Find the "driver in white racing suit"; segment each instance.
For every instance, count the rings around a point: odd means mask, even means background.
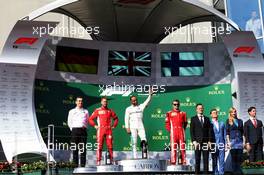
[[[132,150],[132,156],[135,160],[137,157],[137,138],[138,134],[141,140],[141,145],[144,141],[145,144],[147,141],[145,131],[143,123],[143,114],[144,110],[148,105],[151,100],[153,93],[150,89],[148,98],[146,99],[144,103],[140,104],[138,104],[137,97],[135,96],[131,96],[130,98],[131,106],[127,107],[125,113],[125,127],[128,134],[131,134]]]

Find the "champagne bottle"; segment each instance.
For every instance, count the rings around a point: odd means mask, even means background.
[[[147,150],[147,145],[146,141],[142,141],[141,143],[142,151],[142,159],[147,159],[148,155]]]
[[[105,154],[105,163],[106,165],[110,165],[111,163],[110,154],[108,150],[107,150]]]
[[[182,164],[182,158],[181,151],[182,150],[178,149],[178,165]]]

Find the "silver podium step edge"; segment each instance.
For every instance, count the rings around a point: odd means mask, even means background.
[[[150,159],[131,159],[127,160],[124,160],[118,161],[118,164],[122,166],[123,168],[123,172],[144,172],[161,171],[166,170],[166,160]]]
[[[74,169],[73,174],[77,174],[92,173],[101,173],[105,172],[109,173],[118,172],[122,172],[122,166],[118,165],[102,165],[98,166],[93,166],[79,167]]]
[[[180,172],[187,172],[194,171],[193,167],[189,165],[167,165],[166,171],[168,171],[173,172],[171,171]]]
[[[165,172],[163,173],[170,172],[191,172],[193,171],[193,167],[189,165],[168,165],[166,164],[170,161],[167,160],[149,159],[132,159],[128,160],[125,160],[117,161],[118,165],[105,165],[95,166],[97,165],[76,168],[74,169],[73,174],[86,174],[107,173],[118,173],[133,172],[137,173],[144,172]]]

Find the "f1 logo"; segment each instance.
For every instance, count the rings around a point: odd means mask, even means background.
[[[14,43],[14,44],[19,45],[20,44],[24,44],[33,45],[38,39],[39,38],[34,38],[24,37],[20,37],[22,38],[18,38]]]
[[[255,47],[242,46],[240,47],[239,47],[234,50],[234,54],[247,53],[249,54],[253,52],[255,48]]]

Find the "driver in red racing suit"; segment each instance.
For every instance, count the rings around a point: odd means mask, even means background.
[[[102,151],[104,138],[106,138],[106,142],[110,157],[110,160],[112,164],[113,158],[113,147],[112,140],[113,138],[112,133],[112,129],[113,129],[117,126],[118,122],[118,118],[114,111],[108,108],[107,105],[107,100],[104,96],[101,100],[102,107],[96,109],[89,118],[89,124],[94,127],[97,131],[97,139],[98,147],[96,153],[97,161],[97,165],[100,165],[101,163]],[[93,120],[97,118],[97,126],[96,124]],[[112,126],[112,121],[111,119],[115,120]]]
[[[186,165],[186,161],[185,144],[185,131],[187,124],[187,122],[186,113],[179,110],[180,103],[179,100],[173,100],[172,105],[173,105],[173,109],[171,111],[167,112],[165,122],[166,129],[170,132],[171,156],[171,164],[176,164],[177,159],[177,148],[180,148],[181,154],[182,165]]]

